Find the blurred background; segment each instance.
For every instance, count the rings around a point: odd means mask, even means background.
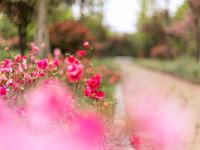
[[[139,58],[143,58],[173,59],[180,57],[188,57],[195,61],[199,61],[200,55],[200,0],[0,0],[0,46],[3,50],[6,46],[15,51],[24,54],[30,49],[27,44],[33,41],[44,50],[42,51],[43,55],[57,47],[61,48],[63,53],[70,52],[75,52],[80,46],[83,41],[90,41],[93,45],[97,56],[101,57],[106,56],[131,56]]]

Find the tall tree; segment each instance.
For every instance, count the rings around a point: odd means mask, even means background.
[[[27,28],[31,21],[33,16],[34,16],[36,0],[0,0],[0,11],[1,11],[6,14],[11,21],[16,25],[18,29],[19,39],[19,43],[21,55],[24,55],[26,47],[27,41]]]
[[[80,20],[83,20],[84,16],[84,8],[86,4],[86,1],[88,0],[80,0],[79,4],[80,6],[79,5],[80,9]]]
[[[189,0],[189,4],[191,9],[193,13],[194,19],[195,29],[196,31],[195,30],[196,37],[195,35],[196,39],[196,60],[199,61],[200,61],[200,0]]]
[[[36,38],[35,40],[37,44],[40,48],[44,48],[39,52],[40,57],[46,57],[47,54],[50,50],[49,34],[47,30],[47,19],[49,8],[50,7],[57,7],[60,3],[64,3],[68,6],[70,6],[75,3],[75,0],[38,0],[37,16],[37,29]]]
[[[48,32],[46,26],[46,21],[48,9],[48,5],[50,1],[51,0],[40,0],[38,4],[38,8],[37,21],[37,29],[36,42],[39,47],[42,48],[43,44],[44,44],[43,50],[40,51],[39,54],[41,57],[45,57],[49,50],[50,50],[49,37]]]
[[[139,29],[142,27],[140,26],[144,24],[144,21],[146,21],[148,11],[148,7],[147,0],[140,0],[140,8],[141,8],[138,20],[138,24],[137,24]]]

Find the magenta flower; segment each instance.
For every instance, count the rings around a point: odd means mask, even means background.
[[[46,59],[45,59],[38,61],[37,64],[38,69],[47,69],[48,65],[48,60]]]
[[[3,96],[7,94],[7,88],[5,86],[1,86],[3,87],[0,87],[0,96]]]
[[[95,75],[89,79],[87,80],[86,85],[86,90],[84,91],[85,95],[91,98],[99,100],[103,100],[105,96],[105,94],[101,89],[101,84],[102,80],[100,75],[98,74]]]
[[[137,150],[141,150],[141,141],[139,137],[135,135],[134,134],[131,138],[131,145]]]
[[[77,53],[78,58],[79,57],[83,57],[87,55],[87,54],[86,50],[78,50]]]
[[[88,42],[84,42],[83,45],[84,48],[89,48],[90,47],[90,43]]]
[[[67,75],[70,82],[76,82],[80,80],[81,80],[81,79],[83,75],[84,67],[77,58],[76,59],[73,55],[68,57],[67,71]]]

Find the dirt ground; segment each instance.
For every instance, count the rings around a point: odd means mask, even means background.
[[[158,101],[175,101],[179,103],[189,110],[191,115],[195,118],[196,124],[196,130],[195,137],[192,141],[188,141],[187,146],[184,147],[183,150],[200,150],[200,135],[198,131],[198,127],[200,123],[200,86],[188,82],[172,76],[159,72],[147,69],[134,63],[134,61],[129,58],[117,58],[117,62],[118,62],[121,68],[122,72],[122,77],[121,88],[123,96],[125,108],[127,111],[132,108],[129,106],[133,105],[142,99],[150,99],[155,98],[153,93],[159,93]]]

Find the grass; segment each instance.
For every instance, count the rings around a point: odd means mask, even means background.
[[[116,63],[113,58],[96,58],[92,60],[94,61],[93,62],[94,68],[97,68],[101,66],[102,65],[103,65],[111,71],[116,72],[114,71],[119,71],[119,69],[121,68],[117,67]],[[113,97],[114,93],[115,85],[111,84],[109,84],[109,82],[107,78],[104,78],[103,84],[105,85],[104,88],[104,89],[106,92],[108,97],[111,98]],[[98,72],[98,69],[95,70]]]
[[[154,69],[165,72],[170,74],[175,75],[183,79],[190,81],[194,83],[196,83],[200,84],[200,63],[197,63],[194,59],[186,57],[181,57],[183,58],[178,58],[174,60],[169,60],[151,59],[137,59],[136,61],[137,63],[152,69]]]

